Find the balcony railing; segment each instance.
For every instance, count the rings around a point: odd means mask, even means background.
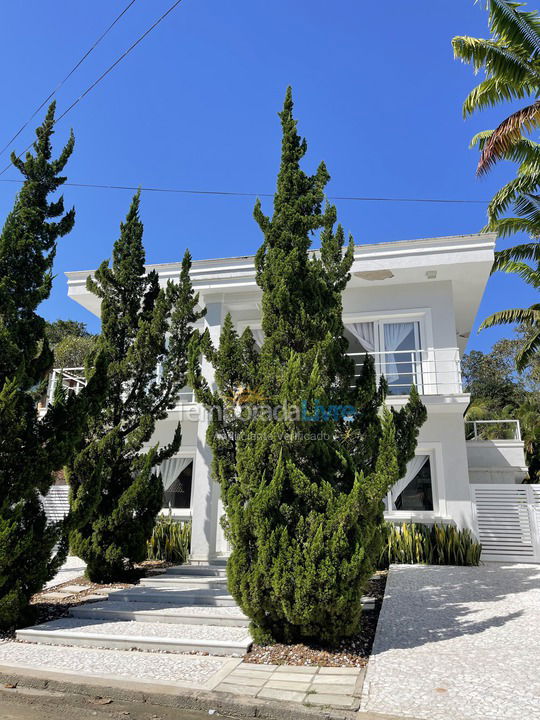
[[[470,442],[492,440],[514,440],[521,441],[521,432],[519,420],[511,419],[505,420],[478,420],[465,422],[465,428],[466,440]]]
[[[54,394],[57,383],[61,381],[62,387],[77,394],[86,385],[86,381],[84,373],[84,368],[80,367],[74,368],[55,368],[51,373],[46,393],[40,400],[38,407],[40,414],[46,412],[47,406],[53,402]],[[180,407],[186,404],[190,404],[194,402],[194,390],[186,385],[180,392],[177,401],[176,408]]]
[[[421,395],[462,394],[461,373],[459,352],[457,348],[418,350],[401,350],[389,352],[376,352],[368,353],[374,357],[377,377],[385,376],[388,382],[390,395],[408,395],[413,383]],[[355,377],[360,375],[366,353],[348,353],[355,360]]]

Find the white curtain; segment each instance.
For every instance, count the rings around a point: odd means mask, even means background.
[[[162,462],[159,470],[161,474],[164,490],[168,490],[184,469],[192,462],[193,458],[189,457],[173,457]]]
[[[358,323],[347,324],[346,327],[359,341],[367,352],[374,352],[375,348],[375,341],[374,322],[360,322]]]
[[[384,325],[385,366],[385,375],[389,384],[399,379],[399,369],[405,370],[408,366],[400,364],[411,358],[405,353],[393,354],[409,334],[414,331],[414,323],[409,322],[405,323],[389,323]],[[412,383],[413,378],[409,376],[410,383]]]
[[[406,473],[404,477],[399,480],[392,488],[391,491],[392,503],[395,503],[395,501],[398,497],[415,478],[421,470],[429,458],[429,455],[416,455],[407,465]]]
[[[262,329],[258,329],[250,328],[255,342],[258,347],[261,348],[265,337],[263,332]]]

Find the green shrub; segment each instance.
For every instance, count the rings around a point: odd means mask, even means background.
[[[379,559],[379,568],[387,568],[391,563],[404,564],[422,563],[436,565],[452,565],[475,566],[479,564],[482,547],[468,529],[459,529],[451,525],[436,525],[430,526],[412,523],[404,523],[400,526],[388,522],[382,531],[386,537]]]
[[[148,559],[168,561],[177,564],[182,564],[186,562],[188,558],[190,550],[191,528],[191,522],[186,522],[182,523],[173,519],[171,515],[166,516],[158,516],[158,518],[151,537],[147,542],[148,554]]]

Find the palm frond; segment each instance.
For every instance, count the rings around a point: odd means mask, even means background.
[[[501,270],[507,273],[519,275],[518,276],[523,280],[535,288],[540,288],[540,272],[523,262],[517,262],[509,261],[502,267],[498,267],[497,270]]]
[[[499,103],[505,101],[511,101],[528,97],[534,94],[535,90],[534,86],[526,81],[518,83],[514,82],[508,82],[498,77],[489,77],[477,85],[469,94],[464,101],[462,109],[464,118],[472,115],[475,111],[495,106]]]
[[[532,78],[540,79],[540,73],[537,68],[530,64],[526,56],[521,57],[519,53],[509,49],[502,43],[495,40],[465,36],[453,37],[452,44],[455,57],[465,63],[472,64],[475,74],[484,69],[488,78],[494,78],[516,87],[516,92],[523,83],[532,82]]]
[[[516,369],[521,372],[530,364],[533,359],[540,351],[540,324],[537,330],[525,343],[516,356]]]
[[[528,12],[522,10],[523,4],[504,0],[489,0],[490,25],[491,31],[510,45],[521,45],[532,55],[536,56],[540,54],[540,20],[536,11]]]
[[[489,204],[487,210],[488,221],[491,223],[497,221],[503,213],[507,211],[512,204],[516,202],[519,197],[525,193],[532,193],[540,187],[540,173],[533,175],[526,175],[516,177],[505,185],[494,195]]]
[[[532,104],[519,110],[508,117],[499,125],[485,144],[481,154],[477,169],[477,175],[485,174],[495,163],[499,159],[509,152],[512,146],[521,139],[523,128],[530,132],[533,129],[540,126],[540,101],[536,101]]]
[[[489,222],[482,228],[482,232],[496,232],[499,237],[508,237],[517,233],[523,232],[533,236],[538,233],[538,225],[534,222],[525,218],[513,217],[508,218],[503,218]]]
[[[540,243],[538,241],[522,244],[496,252],[494,267],[498,270],[505,270],[505,266],[510,262],[531,261],[540,262]]]
[[[481,330],[498,325],[520,323],[528,323],[540,326],[540,310],[535,310],[534,306],[530,308],[517,308],[500,311],[491,315],[482,322],[479,328]]]

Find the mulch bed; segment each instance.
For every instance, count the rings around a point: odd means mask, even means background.
[[[387,571],[378,572],[369,582],[365,595],[375,597],[375,610],[363,612],[359,633],[334,645],[314,644],[307,645],[303,644],[292,645],[278,644],[265,646],[254,644],[251,649],[243,658],[244,662],[260,664],[323,666],[334,667],[362,667],[367,664],[372,648],[379,615],[386,585]]]

